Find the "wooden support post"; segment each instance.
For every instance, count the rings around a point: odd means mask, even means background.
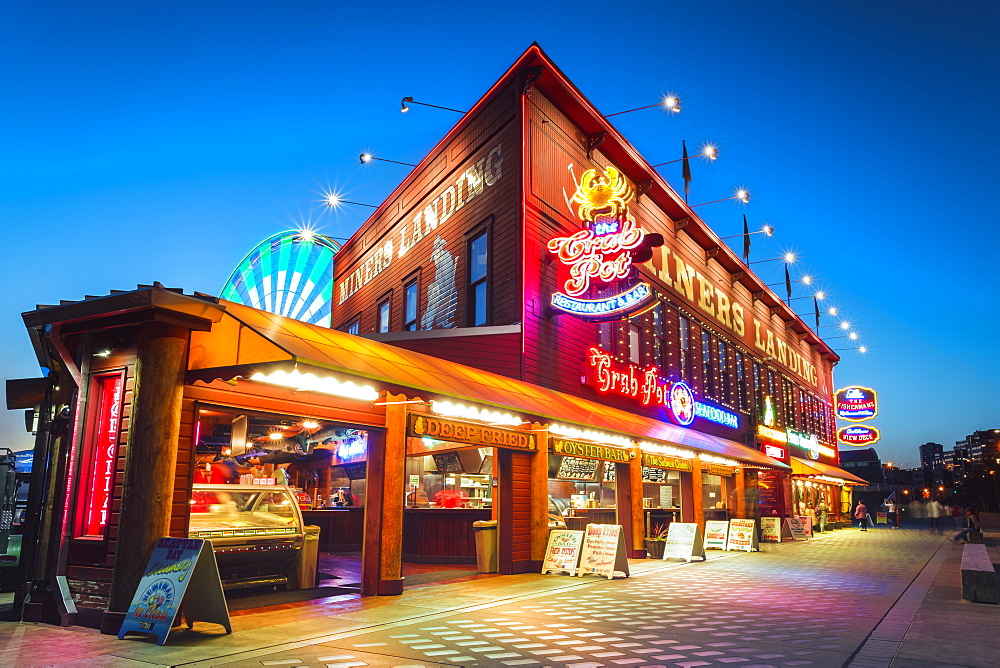
[[[116,633],[115,622],[120,626],[157,540],[169,535],[171,509],[174,491],[186,355],[189,332],[187,328],[160,322],[147,322],[139,327],[132,410],[125,458],[119,530],[116,543],[108,612],[111,618],[102,623],[102,631]]]
[[[747,509],[747,497],[745,469],[742,467],[738,467],[734,478],[736,490],[736,518],[748,518]]]
[[[530,426],[535,435],[538,449],[532,458],[531,471],[531,559],[540,563],[544,560],[545,551],[548,539],[548,432],[537,423]]]
[[[634,534],[635,500],[632,492],[630,466],[630,462],[615,462],[616,521],[622,528],[622,534],[626,549],[627,557],[635,557],[633,544]],[[641,518],[641,496],[639,501],[640,507],[639,514]]]
[[[693,468],[691,476],[692,482],[693,523],[697,523],[703,530],[705,521],[704,514],[703,487],[703,472],[701,459],[696,457],[692,460]]]
[[[693,491],[693,473],[680,472],[681,488],[681,498],[678,503],[681,507],[680,521],[684,523],[693,523],[695,519],[694,509],[695,505],[695,499]],[[700,505],[700,496],[698,502]]]
[[[385,432],[370,439],[368,454],[366,494],[364,513],[364,535],[362,551],[362,596],[397,595],[403,592],[403,580],[401,570],[405,456],[406,452],[406,405],[397,402],[407,401],[405,396],[386,393],[384,397],[385,407]]]
[[[635,449],[635,456],[628,464],[628,482],[631,492],[631,506],[632,510],[631,523],[631,532],[632,540],[628,544],[628,557],[633,558],[642,558],[646,557],[645,548],[645,536],[646,532],[645,521],[645,511],[642,504],[643,492],[641,453]]]

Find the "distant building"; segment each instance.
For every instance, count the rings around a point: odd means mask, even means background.
[[[935,461],[940,461],[943,451],[943,445],[929,442],[920,446],[919,445],[920,461],[920,467],[926,469],[933,468]]]
[[[965,453],[965,457],[972,463],[978,465],[985,464],[984,459],[997,459],[1000,464],[1000,456],[998,452],[1000,444],[1000,429],[988,429],[973,432],[964,439],[956,442],[956,452],[961,450]]]

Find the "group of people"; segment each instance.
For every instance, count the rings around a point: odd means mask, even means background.
[[[930,522],[930,529],[940,533],[942,529],[942,518],[953,517],[958,526],[962,510],[959,506],[945,506],[936,499],[930,499],[925,505],[915,501],[912,507],[914,517],[927,517]],[[954,542],[968,542],[968,533],[981,531],[981,525],[978,511],[975,506],[971,505],[964,510],[966,526],[955,536],[950,539]],[[892,527],[897,529],[901,527],[900,507],[892,498],[888,498],[882,503],[886,511],[887,519]],[[854,511],[854,517],[858,522],[862,531],[867,531],[870,520],[868,506],[860,499]]]

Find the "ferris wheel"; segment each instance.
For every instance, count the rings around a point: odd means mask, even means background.
[[[288,230],[269,237],[257,245],[239,264],[227,281],[221,293],[221,298],[284,316],[329,327],[331,323],[331,310],[333,294],[333,258],[341,246],[329,237],[302,230]]]

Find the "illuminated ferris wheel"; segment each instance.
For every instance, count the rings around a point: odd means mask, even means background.
[[[289,230],[274,235],[259,243],[240,263],[227,281],[221,293],[221,298],[284,316],[329,327],[331,323],[331,312],[333,293],[333,258],[341,246],[328,237],[301,230]]]

